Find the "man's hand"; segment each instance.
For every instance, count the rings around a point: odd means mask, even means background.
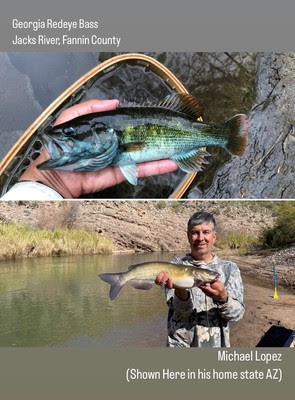
[[[84,194],[93,193],[100,191],[118,184],[126,180],[118,167],[107,167],[102,170],[91,172],[77,172],[53,170],[39,170],[35,167],[42,162],[50,158],[46,150],[43,150],[38,158],[30,164],[28,168],[21,177],[20,180],[39,181],[59,192],[65,198],[75,198]],[[65,110],[57,119],[55,124],[59,124],[65,122],[82,115],[96,112],[109,111],[115,109],[119,104],[119,100],[88,100],[90,101],[78,104]],[[165,160],[154,161],[138,164],[137,169],[139,178],[172,172],[177,169],[177,164],[166,158]]]
[[[168,288],[170,289],[174,288],[173,282],[172,280],[167,273],[163,272],[160,272],[156,278],[155,283],[158,285],[164,285]],[[185,301],[188,300],[189,296],[189,292],[185,289],[183,289],[175,288],[175,293],[177,297],[181,300]]]
[[[212,284],[208,284],[200,285],[199,287],[207,296],[212,298],[213,300],[220,301],[227,301],[228,297],[228,293],[223,284],[219,279],[218,279],[211,283]]]
[[[168,274],[164,272],[160,272],[156,278],[155,283],[158,285],[163,285],[170,289],[174,288],[173,287],[173,283],[172,280],[168,275]]]

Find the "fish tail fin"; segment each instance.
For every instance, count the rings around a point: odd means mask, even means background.
[[[249,131],[249,122],[247,116],[243,114],[238,114],[226,121],[225,125],[228,131],[228,139],[227,150],[233,155],[242,156],[246,149]]]
[[[111,285],[110,289],[109,296],[111,300],[114,300],[115,299],[122,288],[124,286],[125,282],[123,282],[120,278],[122,274],[121,273],[115,274],[117,273],[108,273],[104,274],[100,274],[99,277],[101,279]]]

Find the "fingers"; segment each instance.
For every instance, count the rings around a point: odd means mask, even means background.
[[[141,178],[146,177],[168,173],[175,171],[178,167],[176,163],[173,161],[169,159],[163,159],[165,160],[147,162],[145,163],[138,164],[138,176]]]
[[[169,288],[172,289],[173,287],[173,283],[171,278],[169,278],[168,274],[164,272],[160,272],[156,278],[155,283],[158,285],[164,285]]]
[[[204,284],[199,286],[200,289],[208,296],[218,301],[225,301],[228,297],[228,293],[225,288],[224,284],[218,279],[216,280],[210,284]]]
[[[55,122],[55,125],[62,124],[60,123],[66,122],[79,116],[91,113],[107,111],[115,109],[119,104],[119,100],[114,99],[110,100],[103,100],[93,99],[83,103],[77,104],[69,108],[62,112]]]
[[[106,167],[105,169],[95,172],[89,172],[86,174],[84,173],[83,185],[82,190],[83,194],[90,193],[94,193],[103,190],[121,183],[126,181],[126,179],[122,173],[119,167]],[[178,168],[177,164],[170,160],[166,159],[164,160],[154,161],[138,164],[138,177],[144,177],[153,176],[159,174],[168,173],[173,171]]]
[[[38,180],[58,191],[66,198],[82,196],[82,194],[95,193],[126,181],[126,180],[119,167],[107,167],[102,170],[94,172],[48,171],[37,170],[36,165],[50,157],[44,149],[43,150],[40,157],[31,164],[22,176],[20,180]],[[73,106],[63,111],[54,124],[59,124],[65,122],[82,115],[97,112],[101,112],[115,109],[119,104],[119,100],[102,100],[94,99]],[[154,161],[138,164],[138,178],[147,177],[172,172],[178,168],[177,164],[171,160],[166,159],[164,160]],[[168,287],[173,287],[173,283],[169,277],[166,283]]]

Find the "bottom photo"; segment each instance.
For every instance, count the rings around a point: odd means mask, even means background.
[[[0,202],[0,347],[224,347],[295,347],[295,201],[180,201],[176,200],[148,201],[84,201],[35,202]]]

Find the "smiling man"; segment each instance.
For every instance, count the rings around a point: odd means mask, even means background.
[[[229,326],[229,321],[236,321],[242,318],[244,313],[243,296],[243,286],[238,266],[233,262],[222,260],[213,254],[213,246],[217,237],[215,217],[207,212],[197,212],[189,219],[188,224],[187,234],[191,249],[191,253],[186,255],[182,260],[184,264],[190,264],[198,261],[198,266],[219,272],[220,277],[210,284],[192,288],[187,290],[174,288],[172,279],[165,273],[161,272],[156,279],[156,284],[166,284],[167,303],[169,308],[168,319],[168,328],[167,347],[230,347]]]

